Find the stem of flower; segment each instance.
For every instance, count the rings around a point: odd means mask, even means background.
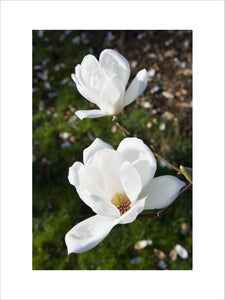
[[[130,131],[120,119],[118,116],[113,116],[112,121],[115,121],[116,126],[122,130],[127,136],[132,137],[138,137]],[[154,156],[160,160],[161,160],[166,164],[179,173],[181,172],[180,169],[175,166],[169,162],[161,156],[156,152],[154,150],[152,145],[150,145],[151,150]],[[143,139],[146,144],[148,144],[148,140],[147,142],[145,139]]]
[[[174,201],[168,206],[155,212],[149,213],[144,213],[139,215],[138,218],[151,217],[156,216],[160,217],[159,216],[169,210],[176,201],[192,187],[192,184],[191,183],[187,185],[187,186],[183,188]]]
[[[115,121],[116,126],[122,130],[126,135],[132,137],[136,137],[136,135],[135,135],[129,131],[127,127],[125,125],[119,118],[119,117],[114,115],[112,119],[112,121]]]

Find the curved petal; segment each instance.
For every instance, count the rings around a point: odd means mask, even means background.
[[[145,188],[141,194],[143,196],[147,196],[146,202],[145,205],[145,209],[160,209],[165,207],[169,205],[174,201],[178,194],[181,188],[185,186],[186,185],[185,183],[174,176],[168,175],[164,175],[166,176],[160,176],[153,179]]]
[[[108,201],[104,201],[103,199],[96,195],[90,195],[90,196],[93,200],[93,204],[92,209],[95,213],[99,215],[104,216],[115,218],[118,218],[120,215],[120,213],[118,209],[112,203]]]
[[[80,70],[83,81],[86,84],[84,85],[89,85],[89,78],[91,74],[99,69],[100,67],[99,63],[95,56],[91,54],[89,54],[85,56],[82,61]]]
[[[73,253],[81,253],[90,250],[96,246],[107,236],[110,231],[116,224],[115,220],[111,218],[96,215],[89,218],[76,225],[66,234],[65,238],[65,242],[68,250],[68,254]]]
[[[140,176],[142,181],[142,186],[144,187],[154,176],[156,169],[157,165],[156,160],[153,154],[147,145],[145,145],[141,139],[135,138],[126,138],[122,140],[117,149],[117,151],[121,153],[124,161],[129,161],[136,170]]]
[[[137,217],[144,209],[145,205],[146,197],[144,197],[136,202],[131,208],[118,219],[118,224],[125,224],[133,222]]]
[[[71,185],[74,185],[72,186],[76,187],[80,185],[79,174],[79,173],[81,169],[84,165],[80,162],[75,162],[69,169],[68,179]]]
[[[94,210],[94,201],[93,197],[90,196],[93,195],[97,195],[103,199],[107,199],[107,195],[106,195],[102,186],[102,183],[104,179],[102,176],[101,172],[96,168],[92,167],[93,168],[88,168],[83,165],[83,164],[79,162],[75,162],[69,169],[68,179],[71,184],[76,188],[77,192],[82,200],[86,204]],[[95,176],[92,175],[94,174]]]
[[[124,94],[124,90],[118,77],[113,77],[111,78],[106,80],[102,89],[100,93],[99,106],[102,110],[111,115],[119,113],[123,107]]]
[[[136,76],[131,83],[128,89],[126,90],[125,95],[125,106],[126,106],[133,102],[145,89],[147,84],[148,76],[147,72],[144,68],[143,70],[139,71]]]
[[[124,87],[127,85],[128,80],[130,76],[130,67],[128,61],[120,54],[116,51],[111,49],[106,49],[100,53],[99,62],[102,67],[105,68],[109,69],[119,76],[122,82]]]
[[[99,98],[97,94],[93,89],[89,89],[85,86],[84,85],[79,83],[75,74],[71,74],[72,79],[73,79],[76,84],[76,87],[80,94],[89,101],[97,105],[98,105],[99,100],[98,102],[98,100]]]
[[[88,161],[97,151],[105,149],[109,149],[114,150],[112,146],[106,143],[100,139],[98,138],[96,138],[89,147],[85,148],[83,152],[83,160],[84,164],[87,164]]]
[[[108,114],[100,110],[95,109],[93,110],[80,110],[75,112],[76,116],[80,119],[83,120],[81,119],[88,118],[96,118],[104,116],[107,116]]]
[[[104,198],[110,201],[114,197],[115,193],[123,193],[124,191],[121,183],[120,176],[120,168],[122,163],[121,154],[114,150],[109,149],[105,148],[100,151],[96,152],[91,160],[91,165],[97,168],[102,175],[102,181],[101,186],[104,190],[106,195],[108,195]]]
[[[127,161],[125,161],[121,167],[120,170],[120,176],[122,184],[123,187],[127,196],[130,200],[131,202],[135,202],[137,199],[142,189],[142,184],[141,179],[138,173],[134,167]]]

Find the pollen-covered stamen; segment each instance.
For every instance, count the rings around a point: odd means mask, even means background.
[[[114,197],[112,198],[111,203],[117,207],[120,212],[120,215],[122,215],[130,209],[131,202],[127,196],[126,194],[116,193]]]

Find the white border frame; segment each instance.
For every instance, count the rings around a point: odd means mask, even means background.
[[[224,161],[224,44],[224,1],[3,1],[1,5],[1,93],[2,169],[1,238],[2,299],[223,299],[224,273],[224,175],[223,171]],[[31,152],[32,122],[32,75],[32,29],[192,29],[194,50],[194,122],[194,200],[193,271],[43,271],[32,271],[32,218],[31,214],[32,196]],[[116,287],[115,282],[122,283],[120,287]]]

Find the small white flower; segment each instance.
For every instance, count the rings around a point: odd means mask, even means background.
[[[125,138],[120,144],[116,151],[108,144],[97,138],[89,147],[84,150],[83,155],[84,165],[80,162],[75,162],[69,170],[69,182],[74,185],[81,199],[93,210],[96,215],[85,220],[73,227],[66,235],[65,239],[68,250],[68,253],[81,253],[90,250],[100,243],[109,233],[115,225],[133,222],[142,211],[146,209],[160,209],[169,205],[177,196],[181,188],[185,186],[185,183],[173,176],[168,175],[153,178],[156,170],[156,160],[151,151],[139,138]]]
[[[121,55],[116,50],[106,49],[100,53],[99,62],[93,55],[89,54],[85,56],[81,64],[78,64],[75,68],[75,74],[70,75],[75,82],[77,88],[81,95],[91,102],[97,105],[100,109],[76,111],[77,117],[81,119],[86,118],[95,118],[110,115],[117,115],[123,108],[131,103],[143,92],[146,87],[148,76],[147,71],[144,69],[138,72],[127,90],[125,90],[130,76],[130,67],[128,61]]]

